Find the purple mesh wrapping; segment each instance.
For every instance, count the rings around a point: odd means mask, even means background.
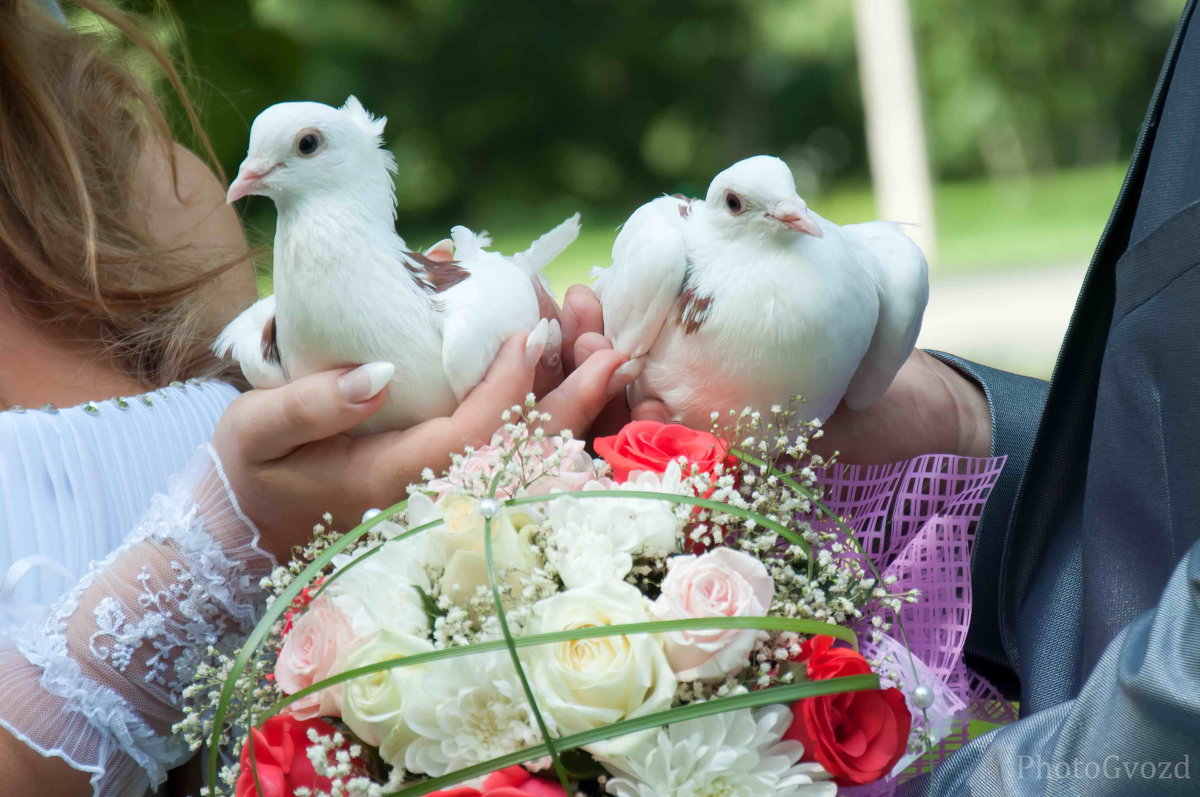
[[[982,459],[930,454],[904,462],[878,466],[834,465],[824,476],[827,506],[855,531],[859,544],[883,576],[896,576],[893,593],[915,588],[920,592],[919,602],[902,606],[901,621],[878,643],[871,640],[870,619],[875,613],[891,620],[891,610],[877,605],[858,628],[862,653],[874,664],[881,661],[885,686],[896,685],[909,699],[914,722],[922,724],[937,741],[930,753],[906,756],[894,771],[895,779],[852,789],[842,789],[840,793],[863,797],[892,794],[898,783],[933,768],[967,740],[967,725],[972,718],[998,723],[1014,721],[1016,712],[991,684],[967,668],[962,657],[971,614],[970,549],[987,499],[1003,467],[1005,458]],[[923,684],[933,690],[934,706],[923,712],[911,704],[912,690]],[[809,519],[819,528],[836,528],[831,521],[814,517]]]

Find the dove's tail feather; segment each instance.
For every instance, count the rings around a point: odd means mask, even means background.
[[[451,239],[453,246],[455,259],[460,262],[472,260],[493,243],[492,239],[486,231],[475,232],[462,225],[457,225],[451,229]]]
[[[575,241],[580,231],[580,213],[575,214],[533,242],[527,250],[513,256],[513,261],[531,276],[537,276],[555,259]]]

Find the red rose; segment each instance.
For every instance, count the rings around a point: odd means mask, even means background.
[[[244,744],[241,753],[241,770],[236,786],[236,797],[291,797],[299,787],[328,791],[333,787],[330,780],[316,773],[307,752],[311,743],[308,738],[308,729],[315,729],[320,736],[332,736],[336,729],[328,723],[318,719],[300,721],[289,715],[277,715],[267,720],[262,727],[251,729],[254,757],[253,770],[250,759],[250,739]],[[260,790],[256,787],[255,770]]]
[[[593,445],[596,451],[612,468],[617,481],[626,481],[632,471],[664,472],[669,464],[683,457],[701,473],[712,473],[719,464],[726,463],[729,457],[728,445],[715,435],[677,424],[665,424],[655,421],[635,421],[625,425],[617,435],[596,438]]]
[[[431,792],[427,797],[567,797],[559,783],[535,777],[522,767],[513,766],[490,774],[484,782],[482,791],[471,787],[461,787],[449,790]]]
[[[851,786],[877,781],[891,770],[906,751],[911,724],[911,716],[904,697],[897,688],[884,690],[851,692],[803,699],[792,705],[793,722],[784,738],[800,741],[804,746],[804,760],[816,761],[830,773],[838,785]],[[870,666],[861,655],[850,649],[832,647],[833,637],[817,636],[804,643],[799,660],[806,662],[808,679],[819,680],[870,673]]]

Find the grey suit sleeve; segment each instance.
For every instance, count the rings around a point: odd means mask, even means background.
[[[989,499],[978,528],[972,556],[973,611],[967,646],[970,664],[1003,689],[1012,683],[1010,669],[1000,641],[999,622],[999,562],[1016,497],[1026,469],[1049,387],[1048,382],[990,368],[942,352],[928,351],[930,355],[950,365],[979,384],[987,397],[992,421],[991,455],[1007,457],[1006,465]]]
[[[1077,697],[980,737],[957,752],[932,774],[927,793],[933,797],[1034,797],[1040,795],[1077,795],[1084,797],[1143,795],[1194,795],[1200,793],[1200,545],[1196,543],[1175,570],[1157,607],[1134,620],[1111,642]]]

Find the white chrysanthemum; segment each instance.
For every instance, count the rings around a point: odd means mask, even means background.
[[[605,760],[605,766],[617,776],[608,782],[607,791],[617,797],[834,797],[838,789],[826,771],[816,763],[798,763],[804,749],[799,742],[781,740],[793,717],[787,707],[778,705],[756,710],[747,709],[722,713],[671,725],[659,731],[655,743],[642,748],[638,754]]]
[[[403,767],[411,772],[438,776],[539,743],[541,738],[508,653],[502,652],[454,658],[425,669],[420,678],[408,682],[402,709],[403,722],[383,742],[380,752],[392,766]]]
[[[429,592],[429,580],[421,564],[423,541],[411,538],[399,541],[382,543],[378,550],[331,583],[328,591],[337,606],[346,615],[357,638],[365,638],[383,629],[400,635],[429,633],[429,619],[417,588]],[[333,565],[340,570],[373,549],[364,548],[351,555],[334,556]]]
[[[634,498],[606,497],[584,498],[568,497],[550,502],[546,509],[551,530],[551,548],[546,555],[567,588],[623,580],[632,568],[634,554],[661,556],[678,552],[678,534],[682,524],[673,504],[663,501]],[[652,491],[685,494],[688,490],[680,478],[678,466],[672,464],[667,474],[640,473],[637,481],[615,487],[631,492]],[[611,489],[610,485],[592,481],[584,489]]]

